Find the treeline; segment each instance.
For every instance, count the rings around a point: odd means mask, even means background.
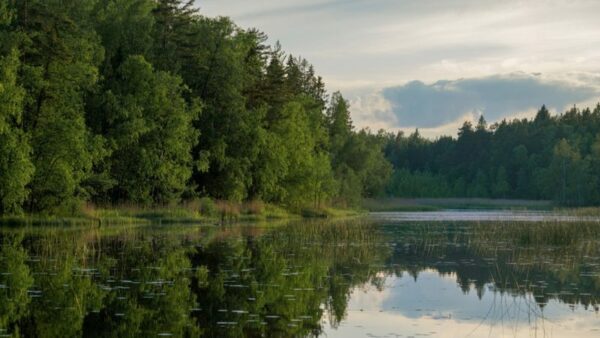
[[[600,104],[594,110],[573,108],[561,115],[551,116],[544,105],[533,119],[517,119],[510,121],[504,120],[489,127],[482,116],[476,126],[466,121],[459,130],[458,138],[446,137],[429,140],[419,135],[418,130],[408,136],[400,132],[395,135],[387,134],[386,155],[395,168],[388,190],[389,195],[412,197],[479,197],[553,200],[563,205],[600,205]]]
[[[242,29],[226,18],[203,17],[190,0],[0,0],[0,215],[27,212],[55,214],[75,212],[85,201],[106,205],[124,203],[163,205],[203,196],[233,201],[260,200],[298,208],[306,205],[319,206],[325,203],[353,205],[363,196],[373,196],[383,192],[392,168],[381,151],[386,138],[353,128],[347,102],[339,93],[328,96],[323,82],[306,60],[283,53],[279,45],[269,47],[266,35],[254,29]]]

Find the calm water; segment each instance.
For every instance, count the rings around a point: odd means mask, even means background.
[[[585,216],[573,216],[547,211],[524,211],[502,210],[478,210],[474,211],[464,210],[442,210],[444,211],[420,212],[380,212],[372,213],[373,218],[390,222],[409,221],[462,221],[486,221],[509,222],[595,222],[600,223],[599,217]]]
[[[548,221],[544,223],[522,222],[408,221],[396,216],[347,221],[294,223],[279,225],[222,227],[168,226],[89,229],[0,229],[0,336],[53,337],[231,337],[250,336],[297,337],[312,336],[337,337],[600,337],[600,226],[596,223]]]

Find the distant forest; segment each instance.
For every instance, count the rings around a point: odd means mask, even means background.
[[[488,125],[482,116],[476,126],[466,121],[458,131],[458,138],[442,137],[432,141],[421,137],[417,131],[407,137],[402,133],[387,136],[385,148],[386,156],[394,166],[394,173],[387,190],[390,195],[414,197],[479,197],[553,200],[562,205],[600,205],[600,103],[594,110],[573,108],[558,116],[551,116],[545,105],[538,111],[534,119],[517,119]]]
[[[487,126],[483,118],[475,128],[466,122],[457,138],[445,137],[432,141],[419,136],[355,130],[350,119],[350,106],[340,93],[327,94],[323,81],[306,59],[284,53],[279,44],[267,45],[267,36],[258,30],[239,28],[229,19],[203,17],[191,0],[0,0],[0,215],[23,213],[64,214],[74,213],[86,202],[102,205],[167,205],[201,197],[234,201],[259,200],[292,208],[323,205],[356,206],[363,197],[395,196],[416,197],[441,197],[454,196],[552,199],[567,205],[600,204],[600,110],[575,110],[554,118],[543,107],[533,121],[518,120]]]

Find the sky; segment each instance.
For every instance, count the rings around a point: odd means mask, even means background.
[[[258,28],[270,37],[270,42],[280,41],[286,52],[308,59],[323,78],[330,93],[339,90],[351,102],[352,116],[356,128],[364,128],[412,131],[416,128],[425,136],[455,135],[458,128],[466,120],[477,120],[481,114],[491,123],[506,119],[532,117],[543,103],[554,113],[560,113],[573,106],[595,106],[600,97],[600,0],[269,0],[196,0],[205,16],[229,16],[242,28]]]

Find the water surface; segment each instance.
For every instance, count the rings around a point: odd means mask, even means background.
[[[372,217],[381,220],[396,222],[401,221],[470,221],[474,221],[479,222],[483,221],[512,222],[600,222],[600,218],[589,216],[580,216],[568,215],[560,212],[544,211],[512,210],[458,210],[448,210],[425,212],[376,212],[371,214]]]
[[[211,227],[189,226],[160,226],[100,228],[68,228],[4,229],[0,231],[0,336],[53,337],[257,337],[261,336],[280,337],[426,337],[595,337],[600,336],[598,305],[600,298],[600,230],[597,223],[568,221],[523,222],[409,221],[392,217],[377,217],[359,220],[298,222],[280,225]]]

